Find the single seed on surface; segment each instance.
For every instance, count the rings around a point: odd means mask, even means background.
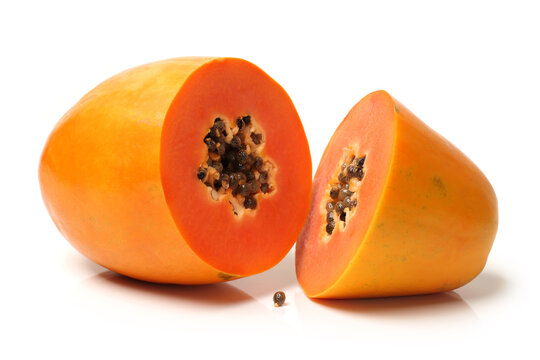
[[[260,189],[261,187],[261,191],[266,194],[267,193],[270,191],[269,184],[267,183],[262,183]]]
[[[222,184],[220,180],[214,180],[214,188],[215,190],[219,190],[222,186]]]
[[[353,206],[353,202],[351,198],[349,197],[348,197],[343,200],[344,207],[345,206],[347,208],[352,209]]]
[[[245,125],[249,125],[251,121],[251,119],[250,115],[247,115],[242,117],[242,121],[243,121]]]
[[[286,297],[284,292],[282,291],[277,291],[273,296],[274,307],[278,307],[282,306],[285,302]]]
[[[335,206],[335,209],[338,215],[340,215],[344,212],[345,208],[344,204],[340,201],[338,201]]]

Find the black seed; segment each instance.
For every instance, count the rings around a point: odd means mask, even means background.
[[[285,301],[285,295],[283,291],[277,291],[273,296],[274,307],[279,307],[283,305]]]
[[[237,160],[239,164],[245,164],[247,161],[248,155],[246,151],[244,150],[242,150],[238,152],[237,156]]]
[[[361,169],[358,174],[357,177],[360,181],[362,180],[365,174],[363,170]]]
[[[249,171],[246,174],[246,180],[249,182],[255,179],[255,174],[253,172]]]
[[[251,197],[246,197],[244,201],[244,207],[247,209],[255,209],[257,205],[257,201],[255,198]]]
[[[330,191],[330,197],[335,200],[338,198],[340,188],[336,185],[333,185]]]
[[[198,172],[197,173],[197,177],[199,180],[203,180],[206,176],[207,172],[206,169],[202,168],[199,168]]]
[[[354,177],[358,170],[359,169],[355,166],[353,165],[349,165],[347,169],[349,176],[353,176]]]
[[[205,138],[204,141],[207,146],[209,151],[213,152],[217,149],[215,141],[210,138]]]
[[[335,206],[335,211],[336,211],[338,215],[340,215],[344,212],[345,208],[344,204],[340,201],[338,201]]]
[[[334,220],[333,212],[328,212],[326,218],[327,223],[333,222]]]
[[[214,188],[215,190],[219,190],[222,186],[222,183],[218,180],[214,180]]]
[[[255,159],[253,154],[249,154],[247,157],[246,163],[245,163],[247,167],[251,168],[253,165],[255,160],[253,159]]]
[[[262,183],[260,186],[261,191],[266,194],[267,193],[270,191],[269,184],[267,183]]]
[[[239,173],[238,171],[237,176],[239,180],[239,184],[240,182],[241,184],[246,182],[247,178],[245,174],[240,172]]]
[[[259,145],[261,143],[262,139],[262,134],[257,134],[253,132],[250,135],[251,138],[253,142],[257,145]]]
[[[334,209],[334,204],[333,202],[329,202],[326,204],[326,208],[327,212],[332,212]]]
[[[221,162],[213,162],[212,167],[214,167],[219,174],[223,169],[223,166]]]
[[[220,155],[224,155],[227,149],[226,148],[226,144],[224,143],[220,143],[217,149],[218,154]]]
[[[351,196],[354,193],[347,189],[341,189],[339,192],[338,199],[342,201],[346,198]]]
[[[252,194],[255,194],[259,192],[261,187],[261,185],[259,181],[255,180],[251,180],[250,182],[249,180],[250,189]]]
[[[229,184],[230,188],[234,190],[235,189],[237,188],[239,184],[239,180],[237,174],[235,173],[231,175],[229,179]]]
[[[331,235],[333,231],[335,226],[335,222],[331,221],[333,222],[328,223],[326,226],[326,232],[330,235]]]
[[[232,148],[236,149],[240,149],[242,145],[242,141],[240,137],[236,135],[232,138],[232,139],[230,144]]]
[[[230,178],[228,174],[223,173],[221,174],[220,175],[220,181],[223,183],[229,183],[229,180]]]
[[[229,163],[233,164],[237,161],[236,156],[237,155],[233,152],[231,151],[226,154],[226,158]]]
[[[241,184],[239,187],[239,191],[240,195],[245,196],[249,195],[251,193],[251,189],[249,185],[245,183],[246,184]]]
[[[256,170],[260,171],[262,167],[263,163],[263,161],[261,157],[257,156],[254,160],[253,166]]]
[[[237,127],[240,129],[242,129],[243,125],[244,125],[242,119],[240,118],[239,117],[236,121]]]
[[[363,166],[365,162],[366,157],[364,155],[364,157],[357,159],[356,164],[359,167],[363,167]]]
[[[346,214],[344,211],[342,214],[341,212],[340,219],[341,221],[345,222],[346,220]]]
[[[245,125],[249,125],[251,121],[251,119],[250,115],[247,115],[242,117],[242,121],[243,121]]]
[[[266,183],[268,180],[268,173],[265,171],[261,171],[259,177],[259,181],[262,183]]]
[[[218,117],[214,121],[214,128],[219,131],[224,131],[226,129],[226,125],[224,121]]]
[[[208,187],[212,187],[211,183],[207,181],[203,183]]]
[[[353,201],[352,200],[350,197],[348,197],[343,200],[343,202],[344,206],[350,209],[352,208]]]
[[[212,139],[218,141],[221,135],[220,131],[219,133],[215,127],[211,127],[210,130],[209,134]]]
[[[341,183],[345,183],[349,181],[349,177],[344,173],[342,172],[338,175],[338,179]]]

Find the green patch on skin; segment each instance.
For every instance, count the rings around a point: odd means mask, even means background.
[[[220,272],[218,272],[218,277],[222,280],[227,281],[232,280],[238,277],[238,276],[226,273]]]
[[[437,189],[440,195],[440,196],[445,197],[447,196],[447,190],[442,178],[437,175],[436,175],[432,178],[432,182],[433,184]]]

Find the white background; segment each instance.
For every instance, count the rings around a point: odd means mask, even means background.
[[[306,358],[494,358],[538,358],[540,292],[539,288],[540,158],[538,131],[540,100],[540,31],[538,2],[515,1],[424,1],[286,2],[188,1],[154,2],[50,1],[4,1],[0,7],[0,78],[1,234],[0,358],[146,358]],[[290,94],[304,123],[311,148],[314,171],[329,137],[351,107],[367,93],[385,88],[431,126],[464,151],[483,170],[494,186],[499,199],[500,227],[487,266],[477,279],[460,289],[440,295],[372,300],[312,301],[305,297],[295,280],[293,252],[275,268],[263,274],[215,286],[193,287],[151,285],[121,277],[84,259],[61,237],[42,204],[37,177],[38,159],[47,136],[57,120],[86,92],[113,74],[136,65],[165,58],[191,55],[238,56],[254,62],[279,82]],[[287,306],[275,309],[272,305],[272,292],[281,289],[287,293]]]

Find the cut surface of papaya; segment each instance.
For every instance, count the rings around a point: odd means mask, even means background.
[[[311,205],[307,221],[296,245],[296,269],[298,281],[308,296],[316,298],[350,298],[394,296],[433,293],[451,290],[466,284],[479,274],[485,265],[497,231],[498,219],[497,199],[489,182],[475,164],[453,145],[426,125],[401,104],[384,91],[378,91],[368,95],[354,106],[333,135],[324,153],[314,178]]]
[[[262,272],[277,264],[288,252],[298,237],[308,213],[311,189],[311,160],[306,136],[295,107],[283,88],[259,68],[244,60],[233,58],[194,58],[164,60],[129,69],[103,82],[83,97],[58,123],[47,140],[40,162],[39,177],[43,199],[52,218],[60,231],[76,249],[93,261],[113,271],[142,280],[165,283],[198,284],[218,282]]]

